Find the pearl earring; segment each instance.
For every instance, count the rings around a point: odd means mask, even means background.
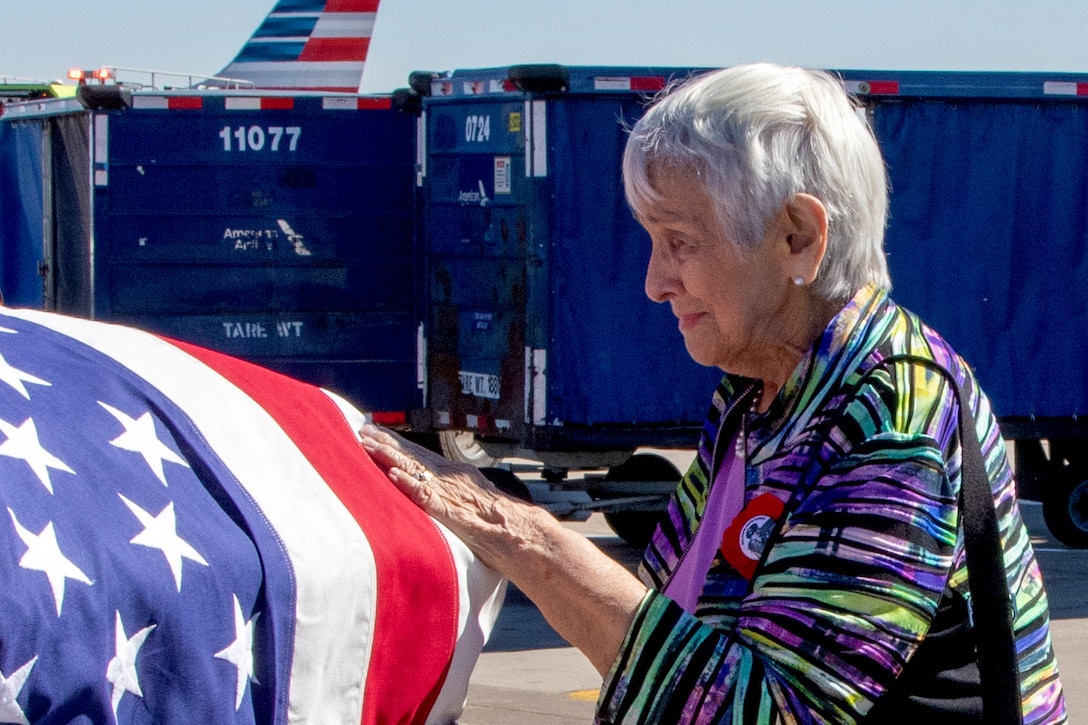
[[[792,278],[793,285],[800,287],[804,284],[804,278],[799,275]]]

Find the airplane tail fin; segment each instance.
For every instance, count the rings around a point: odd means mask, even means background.
[[[272,10],[231,63],[218,73],[217,77],[250,81],[259,89],[312,90],[358,92],[380,0],[278,0]],[[210,79],[205,86],[218,85],[216,79]]]

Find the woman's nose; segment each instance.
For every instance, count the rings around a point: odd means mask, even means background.
[[[652,301],[660,303],[667,301],[675,294],[676,288],[675,276],[672,272],[671,267],[667,260],[663,259],[663,255],[654,246],[647,267],[644,285],[645,293]]]

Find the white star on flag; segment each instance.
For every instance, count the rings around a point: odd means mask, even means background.
[[[48,523],[37,536],[20,524],[11,508],[7,508],[18,535],[28,548],[20,560],[19,565],[25,569],[45,572],[54,597],[58,618],[61,614],[66,579],[72,579],[91,585],[92,581],[72,562],[61,553],[52,522]]]
[[[75,472],[62,461],[51,454],[43,448],[39,440],[37,430],[32,418],[28,418],[18,427],[0,419],[0,432],[7,436],[7,440],[0,446],[0,455],[25,460],[45,488],[52,494],[53,489],[48,468],[52,468],[74,474]]]
[[[30,383],[37,385],[52,386],[50,383],[13,367],[0,354],[0,382],[4,382],[17,391],[25,398],[29,400],[30,396],[23,382]]]
[[[139,651],[149,634],[157,625],[152,624],[142,629],[130,638],[127,639],[119,609],[116,613],[115,634],[115,656],[108,665],[106,677],[113,684],[112,697],[113,714],[116,720],[119,703],[126,691],[139,697],[143,697],[135,664]]]
[[[250,622],[245,621],[237,595],[233,595],[234,619],[236,638],[229,646],[214,655],[215,657],[229,662],[237,668],[236,699],[236,712],[240,707],[244,696],[248,681],[258,682],[253,675],[253,659],[252,648],[254,624],[259,616],[258,612]]]
[[[133,419],[123,412],[99,401],[100,405],[113,415],[125,427],[125,431],[110,443],[121,449],[140,453],[163,485],[167,485],[162,462],[167,461],[189,467],[186,462],[158,439],[155,429],[154,420],[150,412],[146,412],[138,419]]]
[[[143,531],[131,539],[130,543],[161,550],[166,558],[174,577],[178,592],[181,592],[182,572],[182,558],[188,559],[208,567],[206,560],[188,543],[176,534],[176,519],[172,501],[155,517],[121,495],[119,496],[133,514],[145,527]]]
[[[19,725],[29,725],[26,715],[18,703],[17,699],[26,681],[38,658],[37,655],[7,678],[0,670],[0,723],[15,723]]]

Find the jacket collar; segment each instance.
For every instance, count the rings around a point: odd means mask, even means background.
[[[886,335],[895,315],[887,314],[894,306],[884,289],[869,284],[857,292],[832,319],[784,384],[767,412],[753,415],[751,419],[754,440],[750,441],[751,462],[759,464],[763,458],[759,451],[775,451],[811,429],[814,419],[828,410],[844,382],[872,362],[868,360],[874,348]]]
[[[871,365],[866,359],[891,325],[896,315],[886,314],[895,307],[883,289],[869,286],[857,292],[832,320],[784,385],[766,414],[749,414],[748,464],[756,467],[810,431],[826,405],[835,406],[834,398],[845,379],[852,378],[859,369]],[[666,582],[691,542],[706,503],[718,421],[752,383],[751,379],[727,374],[713,396],[714,415],[708,420],[700,443],[699,460],[671,500],[666,514],[672,534],[658,528],[645,554],[641,574],[647,584]]]

